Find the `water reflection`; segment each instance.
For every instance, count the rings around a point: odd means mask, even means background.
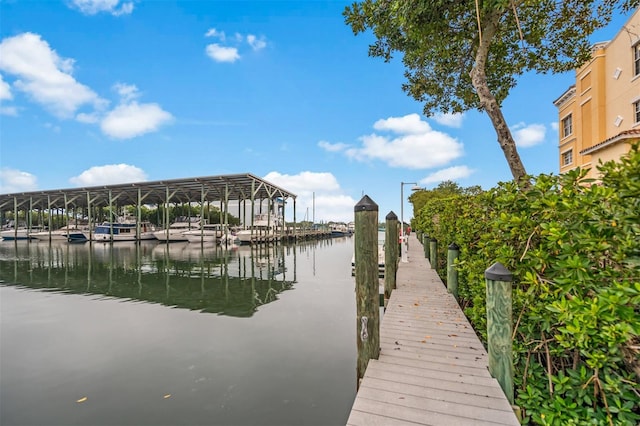
[[[0,242],[0,425],[117,425],[130,426],[181,425],[299,425],[320,426],[345,425],[356,393],[356,330],[354,281],[349,272],[354,243],[345,237],[328,240],[301,242],[269,249],[242,247],[231,251],[180,244],[160,245],[150,242],[137,246],[129,243],[81,245],[17,242]],[[220,313],[213,316],[199,311]]]
[[[0,244],[0,280],[3,285],[17,285],[35,289],[97,295],[162,304],[168,306],[237,317],[251,317],[260,306],[276,301],[281,292],[291,289],[296,281],[294,268],[290,273],[285,265],[285,246],[236,246],[231,249],[222,248],[216,245],[203,245],[188,243],[159,244],[155,242],[104,244],[100,243],[78,245],[74,244],[24,241],[8,244]]]

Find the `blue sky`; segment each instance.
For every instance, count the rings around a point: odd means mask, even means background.
[[[122,1],[118,0],[0,1],[0,193],[5,193],[225,174],[252,173],[297,194],[297,220],[315,217],[315,221],[353,220],[353,207],[366,194],[378,204],[380,222],[392,210],[400,217],[401,182],[412,182],[429,189],[450,178],[463,186],[481,185],[485,189],[512,178],[487,115],[471,111],[459,116],[423,117],[422,106],[400,90],[404,79],[400,59],[388,63],[367,56],[371,35],[354,36],[341,15],[348,1]],[[575,81],[573,72],[560,75],[524,75],[502,108],[519,146],[521,156],[529,174],[557,173],[557,111],[552,103]],[[594,36],[593,42],[611,39],[627,19],[618,15],[611,25]],[[404,220],[412,216],[410,204],[404,203]],[[413,185],[404,185],[405,199]]]

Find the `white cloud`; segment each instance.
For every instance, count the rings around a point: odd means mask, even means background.
[[[215,37],[221,42],[208,44],[205,49],[206,54],[212,59],[217,62],[228,62],[233,63],[241,58],[240,49],[244,44],[245,40],[253,51],[258,51],[263,49],[267,46],[267,42],[264,36],[259,37],[253,34],[244,35],[238,32],[234,33],[231,37],[227,38],[224,32],[211,27],[205,34],[206,38]]]
[[[325,141],[320,141],[319,143],[318,141],[318,146],[329,152],[338,152],[346,150],[349,146],[348,144],[341,143],[337,143],[333,144],[329,142]]]
[[[416,114],[411,114],[403,117],[391,117],[387,119],[377,121],[374,125],[375,130],[387,130],[397,134],[393,136],[374,134],[363,136],[359,138],[362,143],[362,147],[345,149],[345,156],[360,161],[380,160],[393,167],[403,167],[413,169],[424,169],[442,166],[463,155],[463,144],[445,133],[434,130]]]
[[[0,75],[0,100],[9,100],[13,98],[11,91],[10,85],[8,83],[4,81],[2,75]]]
[[[218,31],[214,28],[210,28],[205,34],[205,37],[215,37],[221,40],[222,41],[224,41],[226,37],[224,32],[222,31]]]
[[[6,38],[0,43],[0,70],[16,76],[13,87],[25,92],[59,118],[70,118],[74,116],[81,123],[101,123],[101,128],[104,133],[115,138],[126,139],[157,130],[159,126],[172,120],[173,116],[154,103],[139,103],[135,101],[140,95],[138,88],[134,85],[117,83],[112,87],[120,97],[120,105],[104,115],[108,102],[100,97],[88,87],[76,81],[72,75],[74,60],[61,58],[38,34],[24,33],[17,36]],[[0,99],[11,96],[9,85],[0,77]],[[4,106],[0,110],[2,115],[17,115],[17,108]],[[77,112],[82,106],[93,105],[93,111]]]
[[[314,219],[314,204],[315,206],[315,222],[342,221],[347,222],[353,220],[353,210],[357,200],[343,193],[337,180],[334,175],[328,172],[315,172],[305,171],[295,175],[288,175],[273,171],[266,175],[264,179],[297,195],[296,204],[296,220],[300,222],[306,219],[310,220]],[[287,220],[292,220],[293,206],[289,204],[286,209]]]
[[[83,13],[87,15],[94,15],[102,12],[106,12],[116,16],[118,16],[132,13],[134,7],[133,2],[120,2],[120,0],[72,0],[72,5],[78,9]]]
[[[232,63],[241,58],[238,53],[238,49],[234,47],[225,47],[218,44],[214,43],[206,46],[206,52],[208,56],[217,62],[230,62]]]
[[[263,36],[258,39],[255,35],[249,34],[246,39],[247,39],[247,43],[251,46],[254,51],[257,51],[262,49],[266,47],[267,44]]]
[[[449,180],[453,181],[470,176],[473,172],[475,171],[466,166],[455,166],[437,171],[420,180],[420,184],[425,185],[433,183],[438,183]]]
[[[121,98],[122,102],[126,103],[132,101],[140,96],[138,89],[135,85],[131,85],[122,83],[117,83],[112,87],[118,94]]]
[[[0,193],[12,193],[33,191],[37,189],[37,178],[33,175],[29,173],[9,168],[0,168]]]
[[[59,117],[66,118],[73,116],[76,110],[87,104],[98,106],[104,103],[91,89],[75,80],[71,73],[73,69],[73,59],[62,59],[38,34],[24,33],[19,35],[3,39],[0,45],[0,69],[5,72],[16,76],[14,87],[28,94],[37,102]]]
[[[13,95],[11,92],[11,88],[9,84],[5,82],[2,75],[0,75],[0,101],[4,101],[13,99]],[[17,116],[18,114],[17,108],[14,106],[0,105],[0,115]]]
[[[76,120],[82,123],[92,124],[96,123],[100,121],[100,116],[96,113],[80,113],[75,116]]]
[[[557,122],[552,122],[550,125],[550,126],[554,131],[558,131],[559,129],[559,123]]]
[[[461,127],[463,122],[464,114],[460,113],[441,113],[433,116],[433,120],[440,124],[448,127],[459,128]]]
[[[73,184],[81,187],[103,185],[118,184],[125,183],[147,181],[147,174],[141,169],[132,165],[122,164],[113,164],[115,165],[96,166],[84,171],[78,176],[72,177],[69,181]]]
[[[531,147],[544,142],[546,131],[546,127],[542,124],[534,124],[526,125],[523,123],[519,123],[511,128],[515,142],[518,147]]]
[[[173,120],[173,116],[169,113],[163,110],[158,104],[152,103],[140,104],[134,101],[127,104],[121,104],[107,114],[100,124],[101,128],[104,133],[117,139],[129,139],[147,133],[157,131],[160,126],[168,123]]]
[[[432,131],[428,123],[422,120],[418,114],[413,113],[402,117],[390,117],[386,119],[381,119],[375,122],[373,126],[375,130],[387,130],[401,134],[423,134]]]

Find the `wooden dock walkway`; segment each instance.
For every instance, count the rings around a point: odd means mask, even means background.
[[[520,425],[498,382],[488,372],[488,355],[464,314],[424,255],[423,247],[413,233],[409,237],[408,262],[400,262],[397,274],[397,287],[393,292],[381,320],[380,341],[381,352],[378,360],[370,360],[346,425],[376,426],[415,425]]]

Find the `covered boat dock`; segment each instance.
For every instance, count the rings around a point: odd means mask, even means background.
[[[136,220],[140,222],[142,205],[164,206],[196,203],[203,206],[207,203],[217,204],[226,221],[230,201],[238,202],[238,211],[243,222],[250,208],[250,218],[262,210],[263,204],[266,200],[268,211],[277,211],[284,219],[284,210],[289,199],[293,199],[293,221],[295,230],[296,216],[296,195],[250,173],[150,181],[99,186],[49,190],[4,194],[0,194],[0,213],[3,224],[7,212],[13,212],[14,219],[19,217],[19,212],[48,211],[51,223],[51,211],[61,208],[66,214],[82,212],[88,218],[90,230],[95,224],[92,213],[95,209],[109,207],[111,212],[120,207],[133,206],[137,208]],[[25,214],[26,226],[31,228],[30,214]],[[169,215],[164,215],[164,226],[168,227]],[[241,206],[244,212],[240,212]]]

